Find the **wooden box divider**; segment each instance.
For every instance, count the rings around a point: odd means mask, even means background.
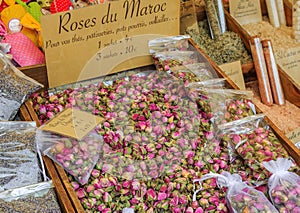
[[[69,181],[66,173],[63,168],[58,165],[46,157],[43,158],[47,158],[46,162],[46,166],[49,172],[50,167],[50,172],[55,171],[51,178],[55,179],[57,189],[60,194],[58,194],[59,198],[61,202],[68,202],[65,204],[63,204],[66,209],[66,212],[85,212],[78,198]],[[274,131],[276,135],[290,155],[295,161],[300,168],[300,151],[294,144],[290,142],[288,138],[266,117],[265,119]],[[227,84],[229,88],[238,89],[237,85],[225,74],[213,60],[209,58],[197,44],[191,39],[189,41],[192,46],[203,55],[203,56],[211,65],[217,73],[219,77],[227,79]],[[21,108],[21,116],[27,119],[29,113],[29,119],[36,121],[39,124],[39,120],[30,102],[28,100]],[[26,111],[22,112],[25,104]],[[256,107],[258,112],[262,111]],[[67,208],[71,208],[70,210]]]
[[[76,209],[76,205],[73,205],[75,204],[70,201],[72,201],[69,197],[70,192],[71,190],[70,189],[66,189],[64,184],[61,183],[63,183],[62,179],[65,178],[66,174],[64,172],[64,175],[60,173],[57,169],[57,168],[61,168],[60,166],[55,163],[50,159],[46,156],[42,156],[43,161],[46,168],[47,175],[49,176],[53,183],[62,212],[68,213],[83,212],[85,211],[79,211]],[[40,124],[38,118],[31,105],[29,102],[27,102],[21,106],[19,114],[20,118],[25,121],[35,121],[38,127]]]

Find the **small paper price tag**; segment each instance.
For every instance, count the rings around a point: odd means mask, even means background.
[[[299,72],[300,66],[300,47],[295,47],[297,48],[291,48],[287,50],[280,50],[275,52],[275,57],[278,64],[296,83],[300,85],[300,76]]]
[[[49,131],[55,133],[81,140],[100,123],[104,120],[104,119],[98,116],[93,115],[87,112],[81,111],[76,109],[68,108],[66,109],[60,113],[41,128],[41,129],[45,131]]]
[[[237,61],[235,62],[223,64],[219,66],[230,78],[240,89],[245,90],[245,85],[244,78],[242,73],[242,69],[240,61]]]
[[[286,135],[294,144],[296,144],[300,142],[300,128],[298,128],[294,130]]]
[[[252,23],[262,22],[262,14],[260,4],[260,0],[230,0],[229,2],[230,14],[242,25]]]

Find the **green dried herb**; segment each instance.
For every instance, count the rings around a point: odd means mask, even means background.
[[[42,87],[43,86],[26,76],[7,62],[6,65],[4,59],[0,57],[0,120],[12,120],[17,113],[21,105],[26,99],[29,95]]]
[[[209,29],[208,24],[206,19],[202,21],[198,22],[199,28],[199,33],[197,33],[191,29],[187,29],[187,32],[193,39],[203,50],[211,58],[219,65],[236,61],[240,60],[242,64],[248,63],[252,62],[252,58],[246,49],[244,43],[237,33],[231,31],[227,31],[219,36],[217,39],[211,39],[209,33]]]
[[[45,195],[41,197],[37,197],[31,196],[12,201],[5,201],[1,199],[0,200],[0,212],[13,213],[32,213],[36,212],[43,213],[59,213],[61,212],[59,204],[58,205],[56,194],[54,189],[50,189]]]
[[[214,1],[215,0],[205,0],[206,12],[206,13],[208,20],[211,37],[214,39],[214,38],[218,38],[221,34],[221,30],[220,23],[218,16],[218,13],[215,6]]]
[[[0,122],[0,190],[10,189],[26,185],[37,183],[41,176],[39,167],[39,163],[35,148],[35,123],[31,122]]]

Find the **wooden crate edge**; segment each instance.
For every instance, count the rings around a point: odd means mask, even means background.
[[[45,156],[43,156],[43,161],[44,161],[47,172],[47,173],[50,177],[52,181],[56,191],[58,200],[63,211],[64,212],[68,213],[72,213],[76,212],[74,206],[69,199],[65,199],[65,198],[69,198],[68,194],[66,192],[65,187],[61,184],[61,180],[58,174],[57,173],[55,166],[52,160]],[[39,126],[39,121],[37,116],[32,107],[31,103],[28,101],[21,106],[20,111],[20,116],[22,120],[30,121],[34,121],[38,124],[36,125]]]

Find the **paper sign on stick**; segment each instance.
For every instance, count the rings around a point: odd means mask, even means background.
[[[74,138],[78,140],[81,140],[101,122],[105,119],[98,116],[93,115],[87,112],[82,111],[75,109],[70,108],[66,108],[65,110],[60,113],[41,128],[42,130],[47,131]]]
[[[286,135],[294,144],[300,143],[300,128],[298,128],[294,130]]]
[[[230,0],[229,3],[230,14],[242,25],[252,23],[262,22],[262,15],[260,3],[260,0]]]
[[[180,12],[180,0],[174,0],[170,1],[162,0],[151,1],[149,0],[124,0],[120,1],[114,1],[107,3],[83,8],[41,17],[42,33],[47,64],[48,79],[50,87],[54,87],[83,80],[103,76],[115,72],[151,64],[152,62],[147,45],[149,40],[154,38],[179,34]],[[115,46],[111,51],[101,55],[102,61],[95,66],[89,66],[88,64],[92,58],[98,57],[100,51],[110,45]],[[114,70],[107,70],[103,68],[102,63],[106,63],[104,59],[111,59],[113,62],[109,68]],[[85,68],[83,73],[83,67],[89,67],[88,70]],[[130,56],[132,59],[125,61]],[[144,36],[142,41],[140,36],[140,35]],[[130,43],[124,43],[130,41]]]
[[[219,66],[230,78],[240,89],[245,90],[245,84],[240,61],[237,61],[235,62],[223,64]]]

